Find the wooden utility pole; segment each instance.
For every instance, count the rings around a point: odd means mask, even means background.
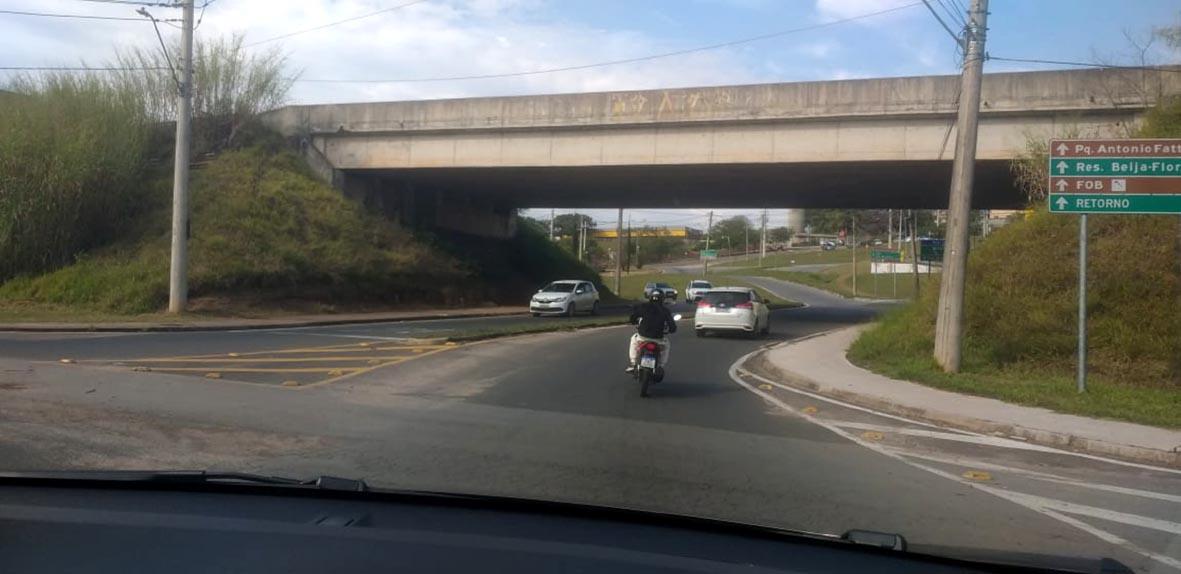
[[[987,16],[988,0],[971,0],[967,31],[967,47],[963,67],[955,153],[950,191],[944,258],[935,334],[934,357],[945,372],[958,372],[961,364],[963,329],[963,305],[977,136]]]
[[[619,208],[618,212],[617,227],[616,270],[615,271],[614,290],[617,296],[622,296],[620,292],[621,286],[623,247],[623,208]]]

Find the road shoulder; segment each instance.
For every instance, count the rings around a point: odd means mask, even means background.
[[[1057,413],[1046,409],[1016,405],[989,398],[960,394],[893,379],[864,370],[850,363],[845,356],[848,348],[866,326],[860,326],[831,331],[820,335],[778,345],[751,358],[744,368],[791,386],[884,412],[953,428],[1008,437],[1063,449],[1100,456],[1107,456],[1144,463],[1181,468],[1181,432],[1138,424]]]

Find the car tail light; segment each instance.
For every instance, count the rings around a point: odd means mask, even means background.
[[[658,351],[658,345],[652,342],[644,343],[643,350],[648,352],[655,353]]]
[[[748,309],[753,309],[753,303],[749,301],[745,301],[747,302],[738,303],[734,305],[735,308]]]
[[[698,308],[709,308],[711,307],[711,303],[703,299],[698,302],[697,307]]]

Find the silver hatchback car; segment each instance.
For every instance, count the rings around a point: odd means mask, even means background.
[[[705,292],[698,304],[694,321],[696,334],[700,337],[708,333],[722,331],[737,332],[753,335],[764,335],[770,332],[770,321],[768,305],[754,289],[742,287],[716,287]]]

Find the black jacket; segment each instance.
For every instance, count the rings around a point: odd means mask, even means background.
[[[639,324],[638,333],[645,338],[659,339],[665,337],[665,326],[670,334],[676,332],[677,326],[669,309],[662,304],[645,301],[645,302],[634,305],[629,320],[633,324]]]

